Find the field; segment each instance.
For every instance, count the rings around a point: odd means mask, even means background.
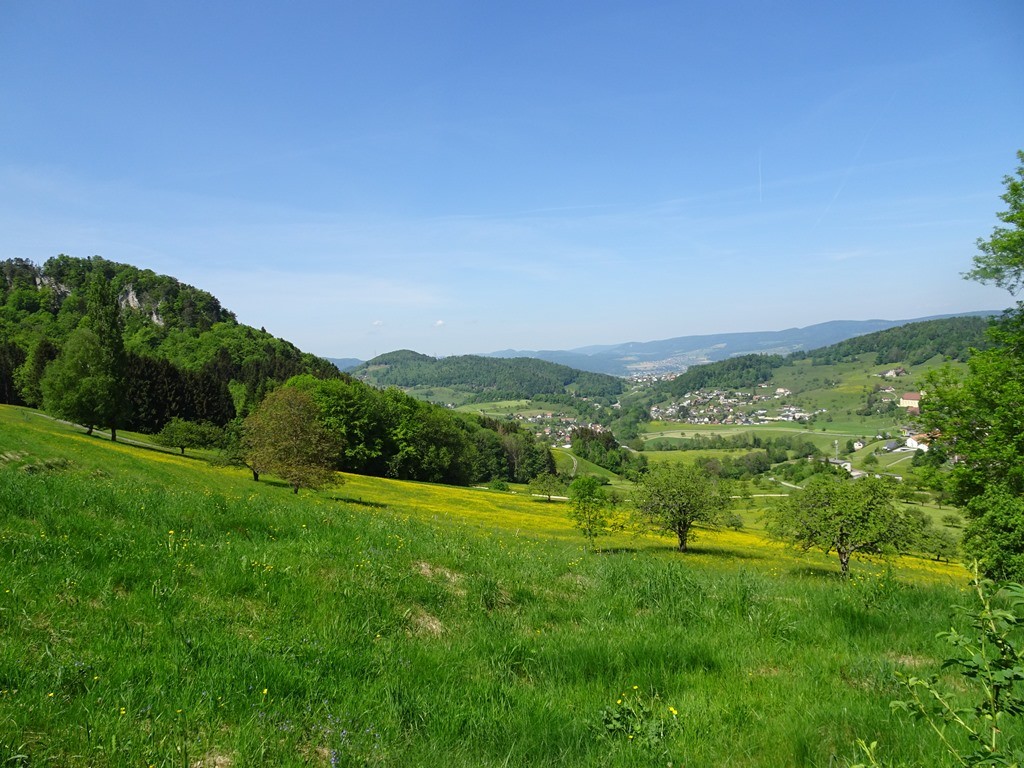
[[[752,531],[699,531],[691,552],[679,555],[665,536],[623,534],[598,540],[599,552],[586,552],[562,505],[515,494],[350,477],[329,491],[293,495],[284,485],[163,451],[101,440],[22,409],[0,407],[0,727],[0,759],[4,765],[117,766],[592,766],[836,766],[858,761],[857,739],[876,741],[885,760],[928,766],[952,764],[926,727],[891,713],[887,702],[903,694],[893,674],[938,675],[947,650],[936,633],[966,623],[952,606],[965,600],[966,571],[958,566],[913,558],[854,563],[855,577],[842,583],[833,558],[794,552]]]

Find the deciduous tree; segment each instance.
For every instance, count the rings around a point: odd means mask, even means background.
[[[996,226],[988,239],[978,239],[977,244],[979,253],[974,257],[974,268],[964,276],[985,283],[991,282],[1015,295],[1024,285],[1024,149],[1017,152],[1018,165],[1015,175],[1006,175],[1003,180],[1007,191],[1000,197],[1009,207],[996,215],[1006,226]]]
[[[96,381],[104,383],[103,389],[95,392],[101,400],[99,411],[100,417],[99,426],[108,427],[112,441],[116,441],[118,429],[130,414],[124,386],[125,379],[126,359],[123,337],[123,325],[120,315],[120,307],[111,285],[101,270],[95,270],[91,276],[86,295],[87,315],[82,319],[81,326],[89,329],[95,334],[99,343],[98,355],[91,363],[97,373]]]
[[[575,527],[582,532],[587,540],[589,546],[592,550],[597,537],[610,531],[611,517],[609,500],[597,478],[588,475],[577,477],[568,487],[569,513]]]
[[[646,523],[677,536],[679,552],[686,551],[692,534],[693,525],[700,523],[714,528],[720,524],[722,515],[732,502],[727,483],[697,466],[672,463],[655,464],[637,481],[633,494],[633,503],[640,518]]]
[[[556,474],[550,473],[543,473],[536,476],[529,484],[529,489],[532,494],[541,496],[545,496],[549,503],[554,495],[563,494],[566,492],[566,485]]]
[[[1024,559],[1020,555],[1024,532],[1024,398],[1024,303],[1018,303],[1015,309],[1008,310],[988,332],[993,345],[969,358],[966,377],[948,368],[930,375],[922,402],[922,420],[934,435],[932,450],[939,450],[952,459],[952,501],[964,507],[968,518],[962,545],[968,557],[976,558],[983,574],[992,578],[1024,580]],[[964,275],[968,278],[993,283],[1015,294],[1024,286],[1024,152],[1016,153],[1020,164],[1014,176],[1005,176],[1007,210],[996,215],[1005,226],[997,226],[988,240],[979,240],[974,269]]]
[[[96,334],[87,327],[79,327],[69,336],[59,357],[48,366],[41,382],[44,409],[52,415],[85,426],[89,435],[96,426],[107,425],[111,422],[110,414],[116,387],[114,381],[102,364],[102,347]]]
[[[245,447],[246,463],[253,469],[254,474],[271,473],[287,481],[297,494],[301,487],[318,489],[332,482],[343,482],[332,469],[341,448],[338,442],[320,423],[318,409],[310,394],[291,387],[282,387],[268,394],[245,421],[243,442]]]
[[[788,541],[805,550],[818,549],[826,553],[836,551],[843,577],[848,576],[850,559],[855,554],[878,554],[890,549],[904,549],[914,542],[917,529],[911,517],[895,503],[895,493],[889,481],[876,478],[853,480],[829,474],[818,474],[809,479],[803,490],[794,492],[787,500],[769,511],[767,528],[770,535]]]
[[[211,447],[217,444],[223,435],[223,430],[209,423],[190,421],[176,417],[168,421],[156,436],[157,441],[166,446],[178,448],[183,456],[186,448],[204,448]]]

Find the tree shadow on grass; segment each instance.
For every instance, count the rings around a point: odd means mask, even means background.
[[[596,548],[591,552],[596,555],[620,555],[633,554],[639,552],[639,549],[631,547],[613,547],[611,548]]]
[[[293,489],[292,485],[286,481],[278,479],[268,478],[262,475],[259,481],[262,485],[278,488],[285,488],[289,490]]]
[[[811,566],[803,566],[794,568],[789,571],[790,575],[797,576],[815,578],[824,578],[838,580],[842,580],[842,574],[838,571],[830,568]]]
[[[352,504],[377,509],[384,509],[389,508],[387,504],[383,503],[363,500],[350,497],[332,496],[331,500],[339,502]]]
[[[750,560],[762,560],[766,557],[760,554],[735,550],[726,550],[715,548],[705,548],[698,545],[693,545],[691,543],[685,551],[680,552],[677,546],[672,545],[654,548],[654,551],[671,553],[679,556],[685,558],[692,556],[706,556],[714,558]]]

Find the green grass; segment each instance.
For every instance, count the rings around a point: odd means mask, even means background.
[[[678,555],[667,537],[619,535],[598,541],[602,553],[586,554],[561,505],[510,494],[355,477],[327,492],[294,496],[281,484],[251,481],[244,472],[212,468],[200,460],[92,438],[29,412],[2,406],[0,420],[0,566],[0,757],[5,765],[118,766],[543,765],[832,766],[857,761],[856,738],[879,742],[883,756],[917,765],[948,765],[926,730],[889,714],[888,701],[900,695],[893,672],[939,673],[944,649],[935,634],[957,620],[950,606],[961,599],[966,575],[954,567],[913,559],[855,565],[856,579],[841,584],[833,559],[796,553],[751,531],[699,531],[691,553]],[[648,722],[662,722],[657,738],[630,741],[623,731],[602,737],[603,714],[621,700],[649,704]],[[68,460],[64,469],[41,469],[44,458]]]

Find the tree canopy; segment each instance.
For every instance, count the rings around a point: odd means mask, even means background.
[[[592,550],[597,537],[609,532],[611,520],[609,499],[596,476],[584,475],[574,479],[568,488],[569,506],[569,513],[574,525],[585,537],[589,546]]]
[[[794,353],[789,359],[809,358],[817,365],[849,361],[867,353],[873,353],[875,364],[884,365],[903,362],[916,366],[938,355],[952,360],[965,361],[970,357],[971,350],[987,347],[986,331],[991,323],[987,317],[967,316],[931,320],[912,323],[852,338],[829,346],[803,353]]]
[[[850,559],[855,554],[879,554],[891,549],[903,549],[913,543],[916,529],[912,519],[895,501],[895,493],[889,481],[877,478],[849,479],[825,473],[812,476],[801,491],[796,491],[784,502],[769,510],[767,530],[773,537],[787,541],[805,550],[818,549],[826,553],[836,551],[843,576],[848,576]]]
[[[1020,556],[1024,543],[1024,410],[1024,302],[1014,308],[1006,311],[989,332],[990,347],[970,357],[966,377],[946,368],[930,375],[921,407],[922,420],[933,435],[933,447],[952,459],[951,477],[954,502],[964,506],[968,519],[963,538],[964,553],[978,560],[980,571],[992,578],[1024,580],[1024,559]],[[979,240],[974,269],[964,274],[967,278],[996,284],[1015,294],[1024,286],[1024,152],[1016,153],[1020,164],[1014,176],[1005,176],[1006,191],[1002,198],[1009,208],[996,216],[1007,226],[997,226],[988,240]]]
[[[273,474],[287,481],[297,494],[301,487],[318,489],[332,482],[343,482],[333,469],[340,449],[339,441],[319,422],[319,409],[310,394],[293,387],[282,387],[270,393],[245,421],[243,438],[248,464],[254,468],[254,472]]]
[[[319,407],[321,424],[342,440],[337,467],[344,471],[401,479],[460,484],[499,480],[526,483],[538,474],[554,471],[553,459],[547,445],[516,423],[460,413],[416,399],[393,387],[382,391],[348,378],[326,380],[307,375],[289,379],[289,384],[309,392]]]
[[[694,465],[674,463],[654,464],[636,483],[633,493],[633,503],[640,518],[648,524],[677,536],[679,552],[686,552],[694,524],[700,523],[714,528],[720,524],[722,515],[732,502],[727,482]]]
[[[90,435],[94,427],[104,425],[111,421],[110,410],[117,396],[117,383],[102,366],[103,353],[99,337],[90,328],[82,327],[73,332],[69,337],[60,356],[49,365],[41,382],[41,386],[44,408],[52,415],[85,426]]]
[[[1007,290],[1012,294],[1017,294],[1024,285],[1024,150],[1018,150],[1017,157],[1019,164],[1014,175],[1006,175],[1003,180],[1006,190],[1001,197],[1008,207],[996,215],[1006,226],[996,226],[988,239],[979,238],[977,242],[978,253],[974,258],[974,268],[966,273],[965,277],[984,283],[992,283]]]
[[[156,433],[172,416],[192,421],[208,420],[222,426],[238,414],[245,415],[271,389],[296,374],[309,373],[323,377],[340,375],[333,365],[263,331],[242,325],[212,295],[169,277],[97,257],[82,259],[60,254],[39,267],[23,258],[0,261],[0,403],[43,405],[41,383],[47,369],[81,325],[98,336],[101,355],[92,362],[94,370],[100,365],[117,381],[116,426]]]
[[[155,436],[157,441],[163,445],[180,449],[180,454],[184,455],[186,448],[207,448],[218,444],[223,436],[223,430],[207,422],[193,422],[173,416]]]

